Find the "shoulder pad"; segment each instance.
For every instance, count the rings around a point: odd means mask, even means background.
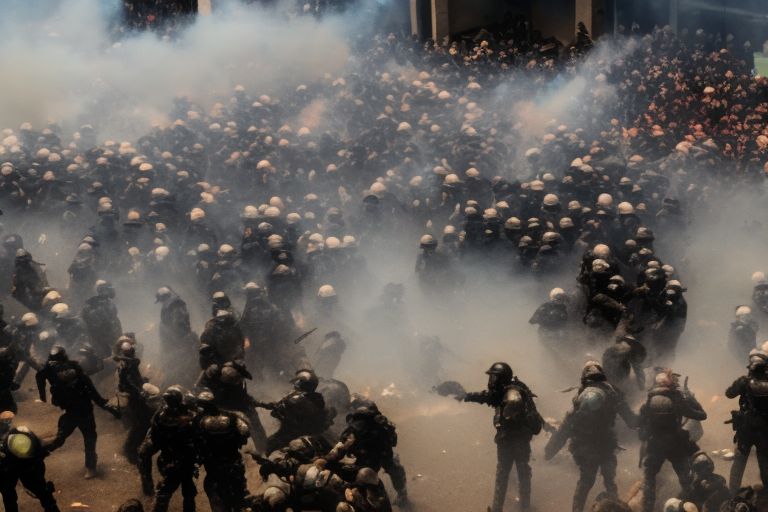
[[[200,421],[200,426],[205,430],[209,432],[223,432],[228,429],[231,422],[231,418],[229,416],[221,415],[215,416],[207,416]]]
[[[236,429],[237,427],[239,433],[243,436],[248,436],[250,432],[249,426],[248,423],[241,418],[238,417],[236,420]]]
[[[516,386],[511,386],[505,390],[504,397],[504,401],[509,402],[515,402],[522,401],[524,397],[524,392]]]

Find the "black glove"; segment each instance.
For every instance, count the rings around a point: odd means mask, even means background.
[[[122,416],[120,409],[116,406],[108,404],[104,405],[104,410],[111,414],[115,419],[120,419]]]
[[[264,461],[260,463],[259,473],[263,481],[266,481],[270,474],[274,473],[275,465],[272,461]]]

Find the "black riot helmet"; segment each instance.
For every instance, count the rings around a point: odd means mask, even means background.
[[[514,376],[512,368],[506,362],[496,362],[486,372],[489,377],[488,387],[491,389],[505,386],[511,383]]]
[[[178,385],[172,385],[166,389],[162,396],[162,397],[166,404],[169,408],[176,409],[180,408],[183,404],[184,400],[184,390]]]
[[[312,370],[307,369],[297,370],[294,378],[291,380],[296,390],[308,392],[314,392],[319,384],[318,378]]]
[[[195,398],[197,405],[206,413],[214,413],[218,410],[215,404],[215,397],[213,393],[208,389],[204,389],[199,392]]]
[[[713,473],[715,468],[714,463],[706,452],[698,452],[693,456],[692,461],[692,471],[700,475],[709,474]]]
[[[62,362],[68,360],[68,356],[64,347],[60,345],[54,345],[51,349],[49,353],[49,358],[48,356],[49,361],[55,361]]]
[[[143,507],[140,501],[134,499],[130,499],[124,503],[119,507],[117,512],[143,512]]]

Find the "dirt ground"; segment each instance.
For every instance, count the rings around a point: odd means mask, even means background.
[[[490,503],[495,463],[495,450],[490,409],[429,395],[382,399],[379,406],[397,423],[400,441],[398,451],[408,474],[408,484],[414,510],[421,512],[457,512],[484,511]],[[62,510],[79,510],[71,505],[79,502],[93,511],[113,511],[126,499],[141,496],[138,474],[119,454],[123,433],[120,421],[97,409],[99,478],[89,481],[83,480],[82,438],[76,432],[62,448],[47,459],[48,477],[55,482],[57,500]],[[533,447],[533,510],[540,512],[559,512],[569,510],[577,472],[565,449],[551,462],[542,461],[546,434],[536,437]],[[59,411],[53,406],[34,401],[29,379],[24,388],[28,398],[20,404],[17,425],[26,425],[43,437],[53,435]],[[710,415],[702,448],[711,451],[731,447],[729,427],[721,422],[732,405],[721,399],[708,403],[703,399]],[[621,446],[618,481],[621,492],[626,493],[639,478],[637,436],[620,426]],[[677,489],[673,471],[666,465],[659,480],[660,498],[672,496]],[[249,490],[254,491],[259,485],[257,466],[247,459]],[[20,510],[31,511],[40,509],[34,499],[20,492]],[[513,475],[506,510],[515,510],[516,486]],[[758,480],[755,462],[751,460],[745,478],[746,484]],[[730,463],[716,457],[717,471],[727,477]],[[540,395],[539,401],[568,401],[564,396],[559,397],[553,392]],[[198,511],[209,511],[199,480]],[[171,511],[181,511],[181,500],[176,496],[171,505]],[[602,490],[599,479],[592,496]],[[275,426],[265,418],[267,431]],[[151,500],[145,500],[145,506],[151,505]]]

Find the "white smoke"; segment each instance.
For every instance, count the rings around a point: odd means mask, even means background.
[[[276,11],[266,11],[233,3],[223,5],[210,16],[201,16],[174,41],[163,40],[151,33],[129,36],[116,43],[111,39],[109,22],[96,0],[75,0],[64,3],[46,15],[37,12],[38,17],[8,16],[1,25],[3,36],[0,45],[0,69],[13,70],[5,80],[0,98],[0,126],[16,127],[27,120],[36,126],[51,121],[62,123],[97,122],[103,136],[116,137],[139,136],[151,123],[163,124],[171,120],[164,118],[174,97],[183,95],[204,105],[227,93],[236,84],[244,84],[249,90],[267,93],[290,90],[300,83],[338,72],[347,62],[348,46],[341,36],[343,23],[340,19],[318,22],[309,17],[287,18]]]

